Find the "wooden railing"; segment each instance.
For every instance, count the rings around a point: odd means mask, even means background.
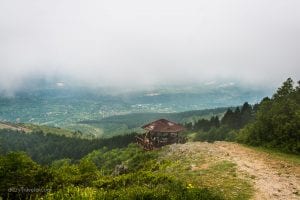
[[[151,139],[144,136],[145,137],[142,137],[136,136],[136,143],[140,146],[145,150],[153,150],[155,148],[159,148],[166,145],[176,143],[184,143],[186,142],[186,138],[180,137],[176,138],[178,139],[174,141],[167,140],[169,139],[157,140],[151,140]]]
[[[147,138],[142,138],[137,136],[135,137],[136,139],[137,144],[141,146],[144,150],[153,150],[154,147],[152,141],[151,141]]]

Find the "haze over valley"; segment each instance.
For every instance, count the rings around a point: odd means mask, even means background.
[[[220,107],[226,107],[239,106],[247,101],[250,103],[258,103],[260,99],[266,96],[271,92],[266,89],[251,88],[236,84],[232,82],[212,82],[190,86],[166,86],[154,89],[126,91],[112,91],[106,88],[90,88],[86,86],[71,85],[70,83],[61,81],[32,80],[31,83],[35,82],[35,86],[31,88],[24,88],[16,93],[12,96],[2,96],[0,99],[0,121],[5,121],[17,123],[31,123],[39,125],[45,125],[66,128],[74,131],[79,130],[83,132],[93,133],[98,136],[126,133],[133,130],[126,122],[112,123],[99,123],[102,119],[117,115],[123,115],[135,113],[171,113],[195,110],[212,109]],[[78,122],[98,119],[98,124],[96,127]],[[183,122],[192,119],[181,119]],[[139,125],[148,121],[146,120]]]
[[[49,1],[31,0],[0,0],[0,200],[59,200],[63,199],[120,200],[300,200],[300,0],[253,0],[249,1],[233,0],[150,0],[53,0]]]

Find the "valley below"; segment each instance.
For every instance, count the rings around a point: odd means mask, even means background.
[[[209,117],[213,114],[221,116],[225,112],[228,107],[239,105],[245,101],[256,103],[262,97],[270,93],[269,90],[247,88],[240,86],[232,85],[224,86],[223,82],[208,86],[202,85],[198,85],[187,89],[183,87],[175,88],[159,88],[155,90],[113,94],[109,93],[105,90],[67,86],[63,87],[57,87],[55,83],[50,83],[46,85],[36,83],[44,86],[34,90],[26,90],[26,92],[19,92],[10,97],[4,96],[0,93],[0,121],[31,124],[58,127],[75,131],[79,131],[95,137],[107,137],[137,131],[140,126],[155,119],[166,118],[182,123],[188,121],[193,121],[200,118]]]

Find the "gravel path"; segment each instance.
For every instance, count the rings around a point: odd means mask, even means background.
[[[197,152],[201,152],[209,156],[214,159],[221,160],[228,160],[237,164],[238,174],[243,177],[248,178],[253,184],[256,191],[253,198],[255,200],[300,200],[300,165],[292,164],[275,158],[264,152],[260,152],[250,148],[245,147],[239,144],[227,142],[217,142],[213,143],[199,142],[193,142],[180,145],[171,145],[171,149],[193,154]]]
[[[268,153],[260,152],[254,150],[234,143],[222,142],[217,142],[214,144],[220,152],[224,153],[220,155],[226,155],[222,158],[228,159],[236,163],[239,171],[248,173],[253,179],[254,185],[256,192],[254,198],[258,200],[265,199],[270,200],[274,199],[279,200],[292,200],[296,199],[300,200],[300,165],[293,165],[283,161],[272,158]]]

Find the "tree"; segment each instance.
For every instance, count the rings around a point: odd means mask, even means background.
[[[232,125],[234,122],[234,112],[229,108],[224,115],[221,121],[222,126],[223,125],[227,125],[231,127],[232,127]]]
[[[33,161],[31,159],[28,155],[22,152],[12,152],[8,154],[0,157],[0,194],[5,200],[8,196],[12,199],[21,199],[30,198],[30,196],[35,194],[32,192],[28,192],[25,190],[31,190],[37,188],[41,189],[41,188],[45,187],[48,182],[53,178],[52,174],[47,170],[43,168]]]
[[[276,99],[287,97],[287,96],[295,91],[294,86],[293,88],[294,83],[292,79],[290,78],[288,78],[283,84],[280,88],[279,87],[277,91],[273,96],[273,98]]]
[[[243,127],[248,123],[254,119],[252,107],[247,103],[249,102],[245,102],[242,107],[241,112],[240,127]]]
[[[248,126],[240,133],[245,135],[239,138],[244,138],[244,141],[250,144],[267,146],[268,147],[278,148],[283,151],[296,153],[300,153],[300,107],[299,90],[299,86],[294,88],[292,79],[288,78],[272,97],[271,99],[267,98],[264,98],[259,105],[255,120],[253,124]]]
[[[220,127],[220,121],[218,116],[213,116],[213,118],[212,116],[210,120],[211,126],[211,127],[215,127],[216,128]]]

